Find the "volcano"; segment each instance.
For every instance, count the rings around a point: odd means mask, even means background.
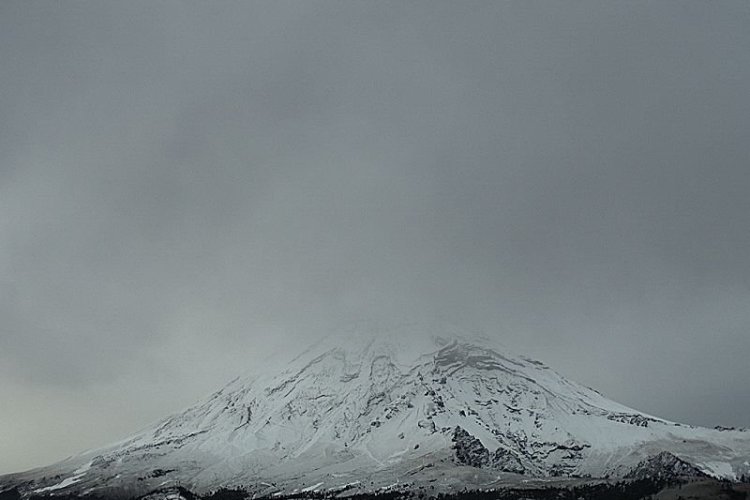
[[[287,363],[256,367],[251,375],[238,378],[202,402],[120,442],[50,466],[0,478],[0,490],[16,487],[21,495],[88,495],[119,491],[143,494],[154,489],[178,485],[199,493],[235,487],[259,496],[277,496],[300,492],[367,492],[424,487],[452,490],[492,487],[524,481],[548,481],[557,478],[621,478],[668,473],[734,479],[750,473],[750,433],[741,430],[709,429],[680,424],[639,412],[610,400],[594,390],[568,380],[538,360],[512,354],[495,340],[445,328],[422,328],[406,325],[386,330],[354,328],[326,338]]]

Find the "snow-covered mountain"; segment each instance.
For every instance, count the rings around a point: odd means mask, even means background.
[[[257,370],[255,375],[236,379],[201,403],[119,443],[75,457],[46,468],[0,478],[0,487],[19,484],[22,494],[105,492],[112,489],[146,492],[156,487],[178,484],[202,493],[220,487],[242,486],[260,494],[270,495],[298,491],[354,489],[367,491],[385,488],[436,485],[448,488],[481,487],[528,478],[548,478],[556,476],[621,477],[645,474],[644,468],[653,466],[729,478],[750,472],[750,432],[699,428],[655,418],[609,400],[594,390],[571,382],[540,362],[510,354],[494,341],[464,334],[444,327],[423,332],[412,324],[387,331],[349,331],[324,339],[287,364]]]

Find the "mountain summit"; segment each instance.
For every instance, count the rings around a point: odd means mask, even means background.
[[[0,486],[17,485],[23,494],[89,493],[122,490],[144,492],[167,485],[180,485],[202,493],[221,487],[241,486],[260,495],[310,491],[353,489],[362,491],[430,484],[451,488],[479,487],[526,478],[546,478],[554,476],[621,477],[646,474],[645,467],[677,464],[674,470],[730,479],[749,472],[750,432],[713,430],[683,425],[647,415],[609,400],[594,390],[569,381],[539,361],[510,354],[496,342],[446,329],[422,331],[408,324],[386,332],[364,328],[329,337],[282,366],[265,367],[249,377],[237,378],[206,400],[122,442],[41,469],[0,478]]]

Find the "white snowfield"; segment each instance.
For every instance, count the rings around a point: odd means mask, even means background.
[[[221,487],[241,486],[264,496],[295,492],[354,490],[367,491],[397,487],[485,487],[524,480],[544,481],[556,476],[621,477],[643,460],[666,450],[709,475],[731,479],[750,472],[750,432],[730,430],[714,430],[678,424],[647,415],[609,400],[593,390],[567,380],[538,361],[511,355],[494,341],[464,335],[446,328],[419,333],[417,326],[408,325],[385,332],[347,332],[318,343],[286,365],[266,367],[254,376],[237,379],[199,404],[115,445],[76,457],[49,467],[0,479],[0,483],[23,482],[23,492],[93,491],[109,488],[129,488],[147,491],[162,485],[181,485],[201,493]],[[512,469],[500,465],[473,467],[457,460],[453,439],[457,426],[477,438],[490,454],[502,455]]]

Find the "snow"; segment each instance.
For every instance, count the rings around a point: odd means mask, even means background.
[[[92,464],[89,461],[88,463],[79,468],[74,471],[74,475],[65,479],[57,484],[47,487],[34,490],[35,493],[40,493],[49,491],[53,491],[62,489],[72,485],[80,481],[83,476],[90,470]]]
[[[704,462],[701,464],[706,472],[715,477],[723,478],[731,480],[736,480],[737,478],[730,464],[726,462],[711,461],[709,462]]]
[[[475,337],[452,327],[428,327],[405,324],[384,332],[370,325],[327,338],[287,363],[257,368],[252,376],[239,378],[198,404],[108,448],[91,452],[71,474],[72,467],[59,465],[64,480],[35,492],[105,484],[117,473],[118,483],[148,476],[155,469],[176,469],[166,479],[204,491],[230,484],[253,484],[278,496],[309,483],[302,491],[316,491],[334,476],[347,486],[376,489],[397,481],[429,478],[439,468],[449,474],[454,466],[453,431],[459,426],[479,440],[490,453],[503,450],[519,460],[531,476],[548,476],[559,466],[568,473],[619,476],[646,458],[667,450],[703,467],[713,475],[732,478],[731,464],[750,459],[750,434],[681,426],[637,411],[605,398],[598,392],[568,380],[541,363],[511,354],[505,347],[491,339]],[[384,478],[370,486],[373,477]],[[496,480],[496,469],[488,480]]]
[[[80,480],[80,476],[74,476],[65,479],[59,483],[52,486],[47,487],[35,490],[34,489],[35,493],[39,493],[48,491],[52,491],[62,489],[74,484]]]
[[[347,489],[357,485],[361,484],[361,481],[357,480],[357,481],[350,482],[345,484],[338,487],[338,489]]]
[[[316,490],[319,488],[325,483],[323,482],[319,482],[314,485],[304,488],[299,491],[304,492],[318,491]]]

